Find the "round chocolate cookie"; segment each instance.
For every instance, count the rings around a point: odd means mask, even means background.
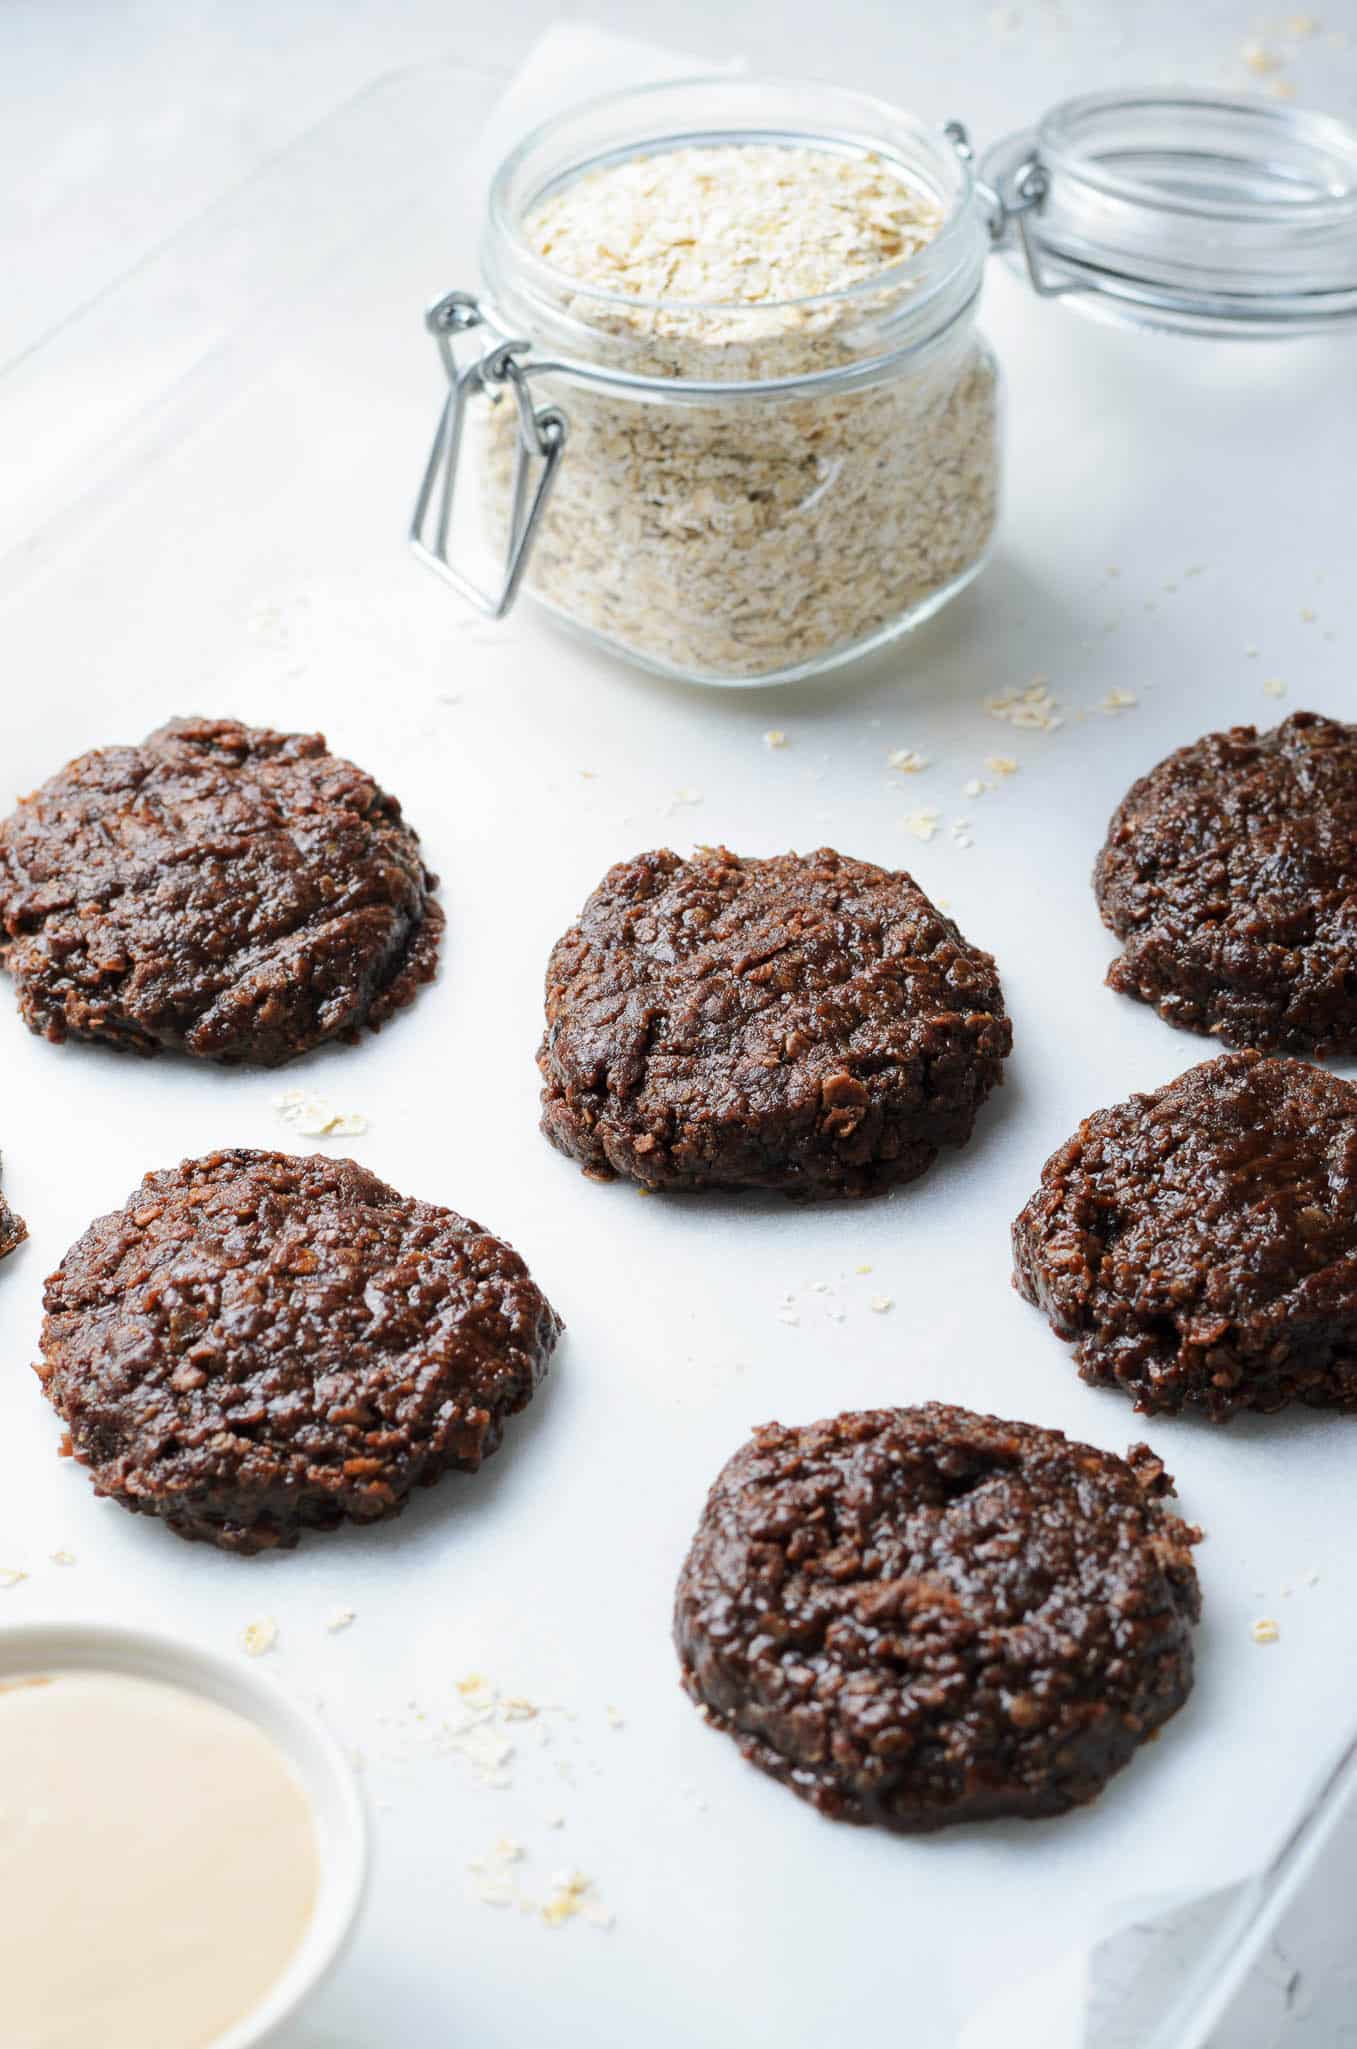
[[[69,764],[0,824],[0,962],[17,981],[21,1013],[32,1030],[56,1042],[71,1036],[151,1053],[165,1049],[221,1060],[274,1065],[364,1024],[377,1027],[434,976],[443,917],[400,805],[353,764],[327,753],[323,736],[282,734],[225,720],[189,719],[168,723],[139,746],[98,749]]]
[[[716,847],[685,860],[668,850],[647,853],[613,867],[552,953],[547,972],[545,1037],[541,1049],[543,1129],[553,1143],[596,1175],[622,1174],[655,1189],[760,1188],[813,1197],[873,1194],[923,1173],[942,1146],[963,1144],[1012,1044],[994,959],[968,944],[909,877],[828,851],[748,860]]]
[[[1299,1052],[1357,1053],[1357,726],[1299,712],[1270,733],[1243,726],[1208,736],[1170,756],[1135,784],[1115,813],[1095,870],[1095,890],[1104,921],[1125,945],[1106,977],[1113,988],[1151,1004],[1173,1025],[1217,1036],[1230,1045]]]
[[[998,1816],[1049,1816],[1089,1800],[1188,1696],[1192,1674],[1191,1626],[1200,1611],[1191,1547],[1201,1535],[1160,1505],[1173,1486],[1144,1445],[1122,1459],[1043,1429],[932,1404],[848,1414],[798,1430],[768,1424],[727,1465],[714,1484],[678,1585],[674,1629],[686,1690],[751,1760],[831,1817],[912,1832]]]
[[[23,1221],[9,1208],[0,1193],[0,1259],[10,1253],[27,1237],[27,1228]]]
[[[546,1370],[561,1324],[511,1248],[451,1210],[402,1197],[353,1161],[238,1150],[217,1153],[147,1177],[125,1208],[95,1221],[47,1284],[41,1379],[98,1491],[138,1513],[160,1516],[176,1533],[244,1554],[295,1544],[301,1529],[397,1515],[413,1489],[452,1469],[474,1471],[500,1444],[504,1418],[526,1406]]]
[[[1074,1343],[1082,1379],[1126,1391],[1144,1413],[1198,1409],[1221,1421],[1242,1409],[1274,1411],[1292,1402],[1357,1411],[1357,1086],[1305,1062],[1241,1051],[1196,1066],[1165,1087],[1090,1116],[1045,1165],[1040,1186],[1013,1226],[1017,1287],[1047,1315],[1056,1334]]]

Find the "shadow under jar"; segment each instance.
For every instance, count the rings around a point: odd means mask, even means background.
[[[998,493],[997,366],[973,325],[989,237],[968,165],[944,136],[865,96],[827,89],[720,79],[625,93],[574,111],[537,131],[503,164],[493,184],[483,250],[484,300],[452,295],[445,334],[483,328],[472,379],[492,402],[468,409],[465,456],[483,543],[512,572],[536,489],[546,490],[520,572],[525,588],[562,621],[657,672],[712,684],[776,682],[812,674],[884,642],[934,611],[979,572],[995,529]],[[548,424],[535,451],[531,422]],[[718,287],[694,298],[693,280]]]

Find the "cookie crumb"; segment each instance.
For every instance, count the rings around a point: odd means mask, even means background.
[[[1264,680],[1262,687],[1265,694],[1273,698],[1283,698],[1286,694],[1286,684],[1279,678],[1271,677]]]
[[[329,1633],[337,1633],[346,1629],[355,1621],[355,1610],[341,1607],[332,1612],[326,1624],[326,1628]]]
[[[869,1307],[876,1313],[883,1314],[889,1311],[893,1306],[893,1298],[885,1295],[872,1296]]]
[[[241,1641],[246,1653],[252,1657],[259,1657],[272,1651],[276,1645],[279,1633],[277,1622],[271,1618],[262,1618],[248,1624],[242,1632]]]
[[[1244,66],[1256,76],[1266,76],[1279,69],[1282,60],[1258,39],[1250,39],[1240,49],[1240,59]]]
[[[1261,1645],[1273,1644],[1279,1640],[1280,1633],[1278,1623],[1273,1618],[1261,1618],[1252,1625],[1251,1633],[1254,1641]]]
[[[0,1591],[9,1591],[29,1578],[27,1571],[13,1568],[0,1568]]]
[[[770,749],[782,749],[788,744],[788,737],[785,731],[781,729],[768,729],[763,735],[764,744]]]
[[[77,1562],[75,1554],[65,1549],[59,1549],[51,1554],[51,1563],[61,1567],[73,1567]]]
[[[1138,703],[1138,698],[1134,693],[1113,687],[1105,696],[1100,707],[1104,712],[1110,715],[1125,709],[1134,708]]]
[[[887,755],[888,766],[897,771],[910,774],[922,772],[930,765],[930,758],[908,748],[894,750]]]

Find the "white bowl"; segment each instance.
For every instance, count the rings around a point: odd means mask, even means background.
[[[337,1743],[319,1720],[252,1665],[161,1634],[91,1622],[43,1622],[0,1626],[0,1680],[25,1674],[95,1669],[158,1680],[200,1695],[249,1719],[277,1745],[298,1775],[308,1795],[316,1829],[320,1875],[316,1905],[304,1939],[286,1969],[254,2010],[215,2039],[211,2049],[259,2049],[313,1992],[338,1961],[352,1933],[364,1893],[368,1858],[367,1822],[354,1773]]]

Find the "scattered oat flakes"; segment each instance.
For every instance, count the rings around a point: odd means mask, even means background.
[[[1281,679],[1273,677],[1265,679],[1262,686],[1265,695],[1275,698],[1283,698],[1286,694],[1286,685]]]
[[[338,1633],[349,1627],[355,1619],[355,1611],[350,1608],[341,1607],[332,1612],[326,1624],[327,1632],[332,1633]]]
[[[262,1618],[248,1624],[243,1631],[241,1639],[245,1651],[252,1657],[259,1657],[272,1651],[277,1643],[279,1632],[277,1622],[272,1618]]]
[[[985,766],[994,775],[1004,779],[1018,773],[1020,763],[1013,757],[993,755],[986,758]]]
[[[51,1554],[51,1563],[61,1567],[73,1567],[77,1562],[75,1554],[65,1549],[59,1549]]]
[[[27,1579],[29,1575],[26,1571],[13,1568],[0,1568],[0,1591],[9,1591]]]
[[[1109,715],[1113,715],[1125,709],[1134,708],[1138,703],[1137,694],[1113,687],[1102,700],[1100,708]]]
[[[932,840],[938,830],[940,815],[936,809],[926,808],[907,815],[904,821],[906,828],[917,838],[925,843]]]
[[[1004,692],[987,696],[984,700],[984,709],[989,716],[1021,729],[1051,731],[1064,724],[1056,700],[1052,697],[1046,678],[1037,676],[1025,690],[1010,689]]]
[[[1276,1620],[1269,1618],[1262,1618],[1254,1622],[1251,1632],[1254,1642],[1265,1645],[1275,1643],[1279,1640],[1280,1632]]]
[[[872,1296],[869,1307],[876,1313],[883,1314],[889,1311],[893,1306],[893,1298],[883,1295]]]
[[[325,1098],[295,1087],[274,1098],[272,1105],[284,1123],[301,1135],[315,1137],[361,1136],[368,1128],[367,1119],[359,1113],[339,1110]]]
[[[586,1914],[597,1926],[612,1926],[612,1917],[595,1902],[586,1903],[586,1896],[592,1892],[592,1881],[580,1871],[556,1873],[551,1880],[552,1895],[540,1910],[542,1919],[550,1926],[560,1926],[577,1915]]]
[[[903,773],[917,773],[926,769],[930,764],[930,758],[908,748],[892,750],[887,756],[888,766]]]
[[[763,735],[764,744],[770,749],[782,749],[788,744],[788,737],[785,731],[781,729],[768,729]]]

